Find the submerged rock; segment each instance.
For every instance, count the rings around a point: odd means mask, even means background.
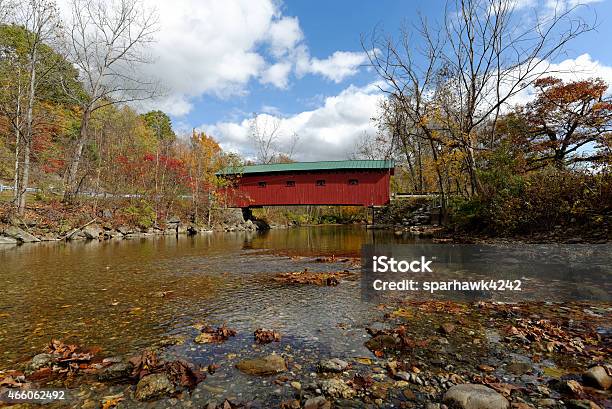
[[[462,409],[506,409],[510,407],[509,402],[503,396],[492,389],[483,385],[473,384],[462,384],[451,387],[444,396],[444,401],[453,404]]]
[[[332,378],[321,381],[321,390],[327,395],[331,397],[349,399],[355,396],[356,391],[349,386],[344,380]]]
[[[348,363],[338,358],[332,358],[334,359],[323,360],[319,362],[318,366],[319,372],[342,372],[348,367]]]
[[[133,367],[134,366],[129,363],[118,362],[120,363],[115,363],[103,369],[98,375],[98,379],[101,381],[109,381],[121,379],[128,378],[131,374]]]
[[[144,401],[153,400],[172,393],[174,392],[174,386],[165,374],[157,373],[159,374],[153,374],[146,376],[139,381],[136,387],[135,398],[140,401]]]
[[[373,351],[379,351],[387,349],[394,349],[398,347],[399,343],[398,339],[397,339],[391,335],[384,334],[380,334],[369,340],[364,344],[367,348]]]
[[[314,397],[307,400],[306,401],[304,405],[304,409],[331,409],[331,403],[328,401],[322,396],[316,396],[318,397]]]
[[[567,403],[567,407],[570,409],[601,409],[601,407],[594,402],[589,400],[584,399],[582,400],[569,400]]]
[[[250,375],[258,375],[260,376],[271,375],[283,372],[287,370],[286,362],[280,355],[272,354],[267,356],[259,358],[243,360],[236,365],[239,370]]]
[[[34,372],[42,368],[48,367],[52,365],[55,361],[55,356],[51,354],[45,353],[40,353],[42,354],[35,355],[27,366],[26,371],[28,373]]]

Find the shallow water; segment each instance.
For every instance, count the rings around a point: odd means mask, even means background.
[[[304,270],[336,270],[346,267],[340,264],[313,263],[311,257],[323,255],[358,256],[362,244],[373,242],[407,242],[408,238],[401,239],[382,231],[368,231],[360,227],[329,226],[275,230],[264,233],[216,233],[190,237],[182,236],[96,242],[52,243],[0,248],[0,279],[4,286],[0,298],[0,368],[10,367],[40,351],[53,338],[85,346],[100,346],[105,355],[133,353],[158,341],[164,336],[176,334],[187,336],[189,340],[182,350],[204,361],[218,359],[210,356],[238,347],[232,343],[252,343],[252,332],[260,326],[280,330],[285,341],[282,346],[293,344],[337,354],[366,353],[362,345],[363,327],[360,323],[370,318],[371,310],[360,300],[359,283],[355,280],[334,288],[310,286],[285,286],[268,280],[274,273]],[[215,349],[190,343],[197,332],[192,326],[197,321],[218,325],[224,323],[238,330],[238,337]],[[356,329],[339,329],[339,325]],[[296,260],[295,255],[308,256]],[[345,336],[355,330],[355,336]],[[167,292],[163,298],[159,292]]]

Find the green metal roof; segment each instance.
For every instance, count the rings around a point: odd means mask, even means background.
[[[358,169],[390,169],[394,167],[394,161],[390,160],[345,160],[343,161],[329,161],[307,162],[301,162],[270,164],[250,165],[239,167],[235,167],[227,168],[219,172],[218,175],[244,174],[259,173],[282,172],[307,171],[335,170]]]

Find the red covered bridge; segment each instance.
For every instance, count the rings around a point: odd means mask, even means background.
[[[340,161],[301,162],[245,166],[236,168],[225,169],[220,175],[234,180],[233,188],[227,190],[226,194],[229,206],[242,208],[266,206],[307,205],[337,205],[380,206],[390,203],[390,177],[394,171],[393,161],[385,160],[347,160]]]

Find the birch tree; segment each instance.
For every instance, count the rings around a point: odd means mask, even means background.
[[[29,0],[18,5],[15,10],[15,22],[26,29],[27,49],[25,72],[25,80],[22,85],[21,67],[18,67],[17,79],[18,83],[16,97],[16,112],[14,128],[16,137],[15,152],[15,206],[18,214],[23,215],[26,208],[27,189],[29,185],[31,162],[31,152],[34,134],[34,110],[37,94],[37,90],[40,80],[39,69],[41,53],[41,47],[57,38],[59,27],[59,20],[55,3],[51,0]]]
[[[83,150],[89,138],[89,130],[92,114],[105,106],[145,100],[153,97],[158,94],[157,85],[153,80],[144,78],[141,69],[143,65],[153,62],[145,51],[152,41],[157,25],[156,11],[146,9],[139,0],[114,0],[110,1],[98,0],[71,0],[71,18],[68,24],[67,35],[67,55],[80,72],[80,77],[86,91],[86,95],[76,94],[67,87],[66,91],[81,108],[81,125],[68,164],[65,177],[64,201],[69,202],[74,200],[80,186],[79,171],[83,155]]]

